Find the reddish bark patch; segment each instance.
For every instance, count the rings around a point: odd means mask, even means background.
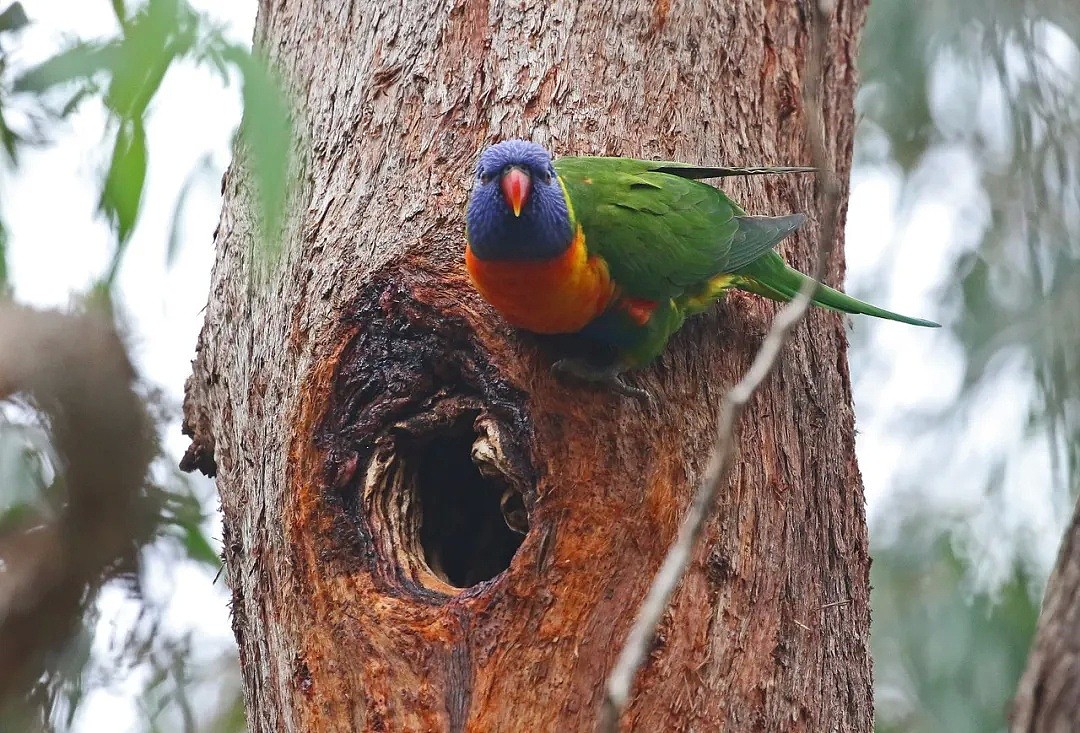
[[[535,500],[535,478],[529,455],[532,436],[523,393],[503,379],[488,361],[463,315],[447,303],[433,304],[417,299],[424,289],[415,287],[394,267],[359,293],[343,324],[344,345],[336,357],[322,418],[315,428],[314,442],[323,457],[323,500],[337,511],[332,545],[346,549],[346,567],[358,560],[385,586],[438,602],[454,591],[492,578],[507,568]]]

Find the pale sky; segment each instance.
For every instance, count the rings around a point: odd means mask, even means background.
[[[119,298],[131,320],[134,357],[145,379],[162,387],[177,407],[177,426],[166,439],[175,460],[188,444],[178,430],[180,401],[206,299],[213,255],[211,235],[219,213],[218,181],[229,156],[229,140],[241,114],[236,89],[225,90],[211,73],[185,66],[171,70],[154,102],[148,127],[149,167],[144,209],[119,277]],[[102,145],[105,116],[99,104],[89,103],[56,133],[51,146],[24,152],[18,175],[3,182],[1,208],[11,234],[9,262],[17,300],[41,306],[62,306],[105,270],[111,239],[108,228],[93,212],[109,149]],[[917,200],[908,218],[901,215],[902,182],[898,171],[885,166],[861,168],[853,178],[847,233],[848,287],[878,304],[910,315],[938,318],[937,292],[947,285],[952,259],[976,242],[989,217],[976,186],[973,164],[962,151],[939,150],[928,164],[949,171],[937,195]],[[878,511],[895,487],[909,457],[934,435],[913,436],[897,427],[896,416],[924,406],[947,404],[957,396],[963,353],[947,334],[862,317],[852,322],[869,337],[868,358],[852,363],[858,431],[857,445],[873,531],[895,532],[895,523]],[[1005,505],[980,509],[982,478],[989,456],[1015,442],[1026,411],[1029,386],[1018,375],[988,395],[965,430],[951,462],[925,481],[915,499],[933,511],[969,515],[973,533],[988,540],[972,551],[987,558],[980,572],[992,583],[1010,545],[998,541],[1001,531],[1020,541],[1030,537],[1039,566],[1050,567],[1064,519],[1055,515],[1049,500],[1024,489],[1032,478],[1050,473],[1046,449],[1036,444],[1009,467]],[[224,588],[201,569],[176,562],[161,563],[150,593],[167,606],[166,621],[173,632],[193,631],[201,658],[209,660],[232,651]],[[42,60],[72,37],[86,38],[114,33],[115,23],[106,0],[22,0],[34,26],[25,32],[13,60],[16,67]],[[131,685],[122,683],[93,694],[76,721],[76,730],[137,731],[140,714],[130,696]],[[178,190],[198,161],[209,153],[213,169],[192,192],[183,219],[183,244],[172,268],[165,265],[166,238]],[[191,2],[227,26],[236,40],[250,41],[255,1]],[[101,599],[102,631],[130,623],[131,604],[117,591]],[[884,265],[888,292],[864,292]]]

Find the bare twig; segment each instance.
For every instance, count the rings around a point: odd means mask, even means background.
[[[777,316],[747,373],[726,395],[722,405],[717,434],[709,464],[675,541],[670,548],[639,609],[636,619],[608,680],[599,729],[606,733],[615,731],[629,699],[633,681],[645,661],[659,622],[686,569],[712,508],[717,492],[726,482],[734,453],[735,427],[747,403],[772,370],[791,332],[804,316],[809,306],[815,284],[808,281]],[[803,96],[807,119],[807,132],[814,166],[818,172],[817,183],[822,195],[822,216],[816,260],[812,275],[814,282],[822,277],[835,235],[838,188],[825,151],[823,132],[823,106],[821,90],[827,39],[827,24],[835,3],[830,0],[819,0],[814,6],[808,73]]]
[[[153,430],[139,397],[132,388],[134,374],[110,320],[100,315],[63,315],[0,303],[0,400],[17,393],[26,394],[49,418],[51,440],[62,465],[56,466],[66,488],[66,505],[56,521],[11,527],[0,534],[0,691],[0,700],[40,676],[46,658],[66,641],[82,610],[87,588],[112,571],[133,569],[138,546],[149,536],[151,515],[143,510],[141,490],[153,452]]]

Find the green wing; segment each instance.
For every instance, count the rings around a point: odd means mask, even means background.
[[[736,271],[766,253],[804,221],[801,215],[777,218],[749,217],[720,190],[693,179],[770,172],[794,172],[808,169],[710,168],[666,162],[600,157],[571,157],[559,159],[554,165],[565,187],[575,215],[584,230],[588,249],[604,258],[615,281],[629,296],[659,300],[697,291],[715,275]]]
[[[805,223],[806,217],[801,213],[786,216],[772,217],[736,216],[738,227],[733,238],[724,267],[724,272],[737,272],[760,259],[774,248],[781,241]]]
[[[771,174],[810,173],[817,172],[816,168],[803,166],[753,167],[710,167],[674,162],[653,163],[653,170],[687,178],[696,179]]]

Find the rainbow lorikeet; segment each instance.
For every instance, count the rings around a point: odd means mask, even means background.
[[[652,362],[688,316],[705,310],[732,287],[781,301],[791,300],[808,277],[787,266],[773,248],[806,220],[802,214],[777,217],[749,216],[720,190],[696,179],[763,173],[806,172],[809,168],[725,168],[610,157],[563,157],[554,162],[542,145],[511,139],[486,148],[480,156],[467,211],[466,268],[475,287],[512,325],[540,334],[577,334],[609,354],[604,360],[574,357],[557,360],[554,369],[609,384],[626,395],[645,396],[644,392],[625,383],[619,375]],[[820,284],[812,300],[815,305],[851,314],[864,314],[920,326],[939,324],[890,312]]]

